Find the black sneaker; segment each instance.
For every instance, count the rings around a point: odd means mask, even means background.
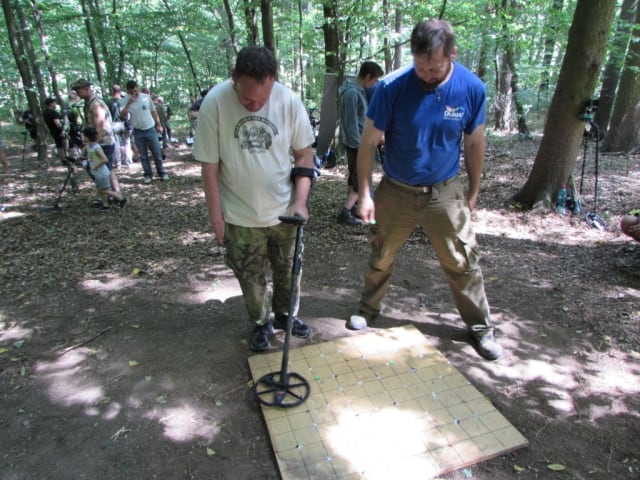
[[[293,317],[292,322],[292,335],[301,338],[306,338],[310,336],[311,332],[310,327],[297,317]],[[288,315],[284,314],[276,314],[273,326],[274,328],[282,330],[286,330],[286,324]]]
[[[347,209],[348,208],[343,208],[337,218],[338,223],[348,225],[364,225],[361,219],[357,217],[353,216],[351,210]]]
[[[126,207],[129,202],[128,198],[127,197],[123,197],[123,198],[119,203],[120,208],[122,208]]]
[[[492,361],[497,360],[503,356],[503,351],[501,347],[497,342],[492,329],[487,332],[475,332],[473,329],[469,331],[474,342],[474,346],[479,355],[488,360]]]
[[[271,347],[270,341],[270,337],[273,336],[273,325],[269,322],[264,325],[256,326],[254,331],[250,340],[250,349],[255,352],[261,352],[267,350]]]

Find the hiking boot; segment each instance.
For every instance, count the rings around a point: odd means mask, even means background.
[[[503,357],[503,350],[496,340],[492,329],[488,329],[485,331],[477,330],[472,327],[470,330],[470,334],[474,342],[474,347],[480,356],[481,356],[487,360],[493,361]]]
[[[129,202],[128,198],[127,197],[123,197],[123,198],[119,203],[120,208],[125,208]]]
[[[292,320],[292,335],[301,338],[306,338],[310,336],[311,332],[311,328],[298,318],[294,316]],[[288,316],[287,314],[276,314],[273,326],[277,329],[286,330],[287,325],[286,324]]]
[[[263,325],[256,325],[255,329],[251,337],[250,342],[250,349],[255,352],[261,352],[267,350],[271,347],[270,338],[274,333],[272,324],[269,322]]]
[[[353,216],[352,211],[344,207],[340,212],[337,219],[338,223],[348,225],[364,225],[361,219],[357,217]]]

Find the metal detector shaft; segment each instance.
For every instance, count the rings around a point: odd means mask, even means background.
[[[292,271],[289,306],[287,320],[285,339],[281,367],[281,378],[283,382],[287,382],[287,370],[290,338],[292,331],[292,323],[293,313],[298,302],[297,293],[298,278],[301,272],[302,260],[302,247],[304,224],[304,218],[297,216],[280,216],[279,220],[284,223],[298,226],[297,230],[294,251],[294,255],[292,267]]]
[[[290,339],[292,332],[293,315],[298,301],[298,279],[301,271],[302,259],[302,246],[304,223],[304,218],[297,216],[279,216],[281,222],[297,226],[292,272],[289,308],[287,318],[285,338],[282,357],[281,368],[280,372],[272,372],[261,377],[254,385],[254,390],[259,401],[264,405],[285,408],[290,408],[299,405],[307,399],[310,393],[310,387],[308,381],[298,373],[287,371],[288,363]]]

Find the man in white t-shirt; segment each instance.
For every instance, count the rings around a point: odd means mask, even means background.
[[[256,325],[249,346],[255,352],[269,349],[274,327],[284,329],[290,314],[292,323],[292,335],[304,338],[310,336],[310,328],[297,317],[298,305],[293,312],[288,312],[291,295],[299,296],[299,292],[290,292],[296,228],[279,221],[278,217],[298,215],[308,220],[307,199],[315,173],[311,146],[314,138],[306,110],[300,99],[287,87],[276,81],[277,63],[273,53],[265,47],[244,47],[238,55],[231,79],[217,85],[210,90],[200,107],[194,155],[202,164],[203,185],[211,224],[218,243],[226,247],[226,263],[234,272],[240,284],[250,319]],[[267,264],[271,265],[273,276],[273,296],[269,302],[266,285]]]
[[[139,152],[140,158],[144,173],[144,183],[152,183],[153,172],[149,161],[147,147],[151,150],[158,176],[165,182],[170,179],[163,165],[162,152],[158,136],[163,133],[163,127],[151,98],[148,94],[140,92],[136,81],[130,80],[126,85],[128,96],[127,102],[120,112],[121,117],[126,118],[129,114],[131,124],[133,128],[133,136],[135,144]]]

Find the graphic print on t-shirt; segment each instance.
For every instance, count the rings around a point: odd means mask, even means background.
[[[240,145],[243,150],[247,150],[252,153],[264,153],[271,147],[274,136],[278,135],[278,130],[276,126],[266,118],[256,115],[244,117],[239,121],[234,130],[234,138],[240,140]]]

